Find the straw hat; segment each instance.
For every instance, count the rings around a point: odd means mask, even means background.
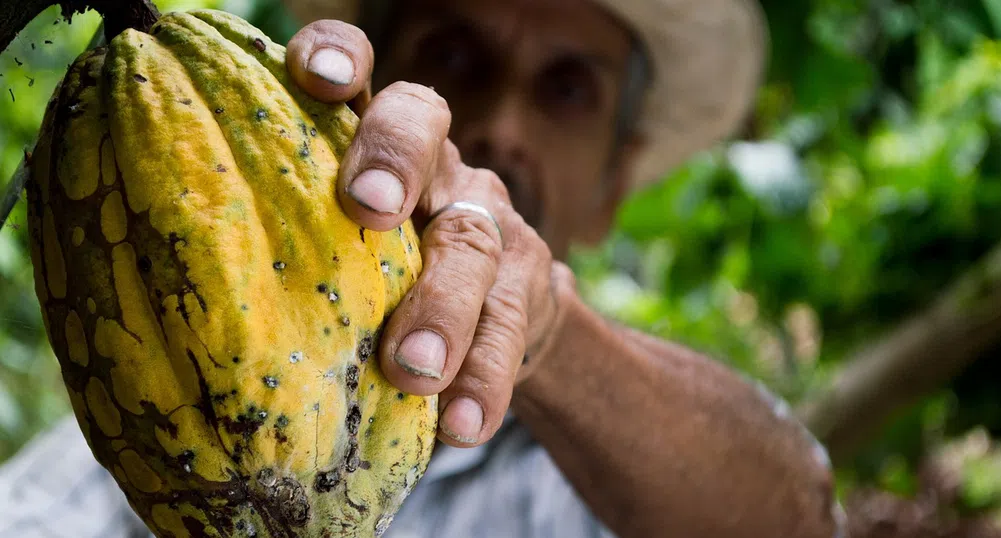
[[[657,179],[695,153],[704,150],[733,133],[746,117],[763,74],[768,35],[758,0],[592,0],[631,27],[647,47],[653,70],[652,86],[639,116],[640,130],[649,140],[649,149],[639,158],[636,174],[636,184]],[[320,19],[336,19],[351,23],[358,23],[360,0],[285,0],[292,15],[304,23]]]

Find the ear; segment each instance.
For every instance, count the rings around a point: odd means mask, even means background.
[[[582,220],[580,231],[580,240],[586,244],[593,245],[598,243],[606,237],[612,226],[618,209],[623,200],[630,192],[635,180],[633,173],[638,158],[648,146],[648,140],[640,134],[633,134],[621,144],[617,151],[612,157],[603,185],[597,190],[594,205],[594,212]]]

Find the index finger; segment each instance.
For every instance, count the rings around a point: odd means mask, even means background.
[[[337,20],[318,20],[300,29],[290,40],[286,49],[286,62],[291,76],[297,85],[313,97],[323,102],[346,102],[366,90],[372,71],[374,52],[364,32],[355,26]]]
[[[397,227],[409,218],[440,166],[447,166],[450,158],[458,164],[458,157],[444,150],[451,121],[451,114],[445,101],[429,87],[398,81],[375,95],[362,116],[354,139],[345,154],[338,181],[338,190],[344,210],[353,221],[362,226],[377,231],[387,231]]]

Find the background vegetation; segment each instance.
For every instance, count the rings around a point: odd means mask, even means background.
[[[794,403],[805,406],[826,392],[840,373],[852,369],[859,352],[926,309],[959,279],[983,271],[982,286],[994,290],[993,273],[984,268],[984,260],[1001,239],[1001,40],[1001,0],[803,0],[799,2],[764,0],[772,35],[771,71],[741,140],[697,157],[659,184],[634,195],[621,210],[614,235],[601,248],[576,252],[573,261],[584,293],[594,306],[624,322],[701,349],[767,383]],[[904,373],[955,360],[959,376],[945,376],[915,400],[887,410],[887,420],[838,459],[839,481],[848,506],[866,506],[869,520],[856,515],[853,524],[868,533],[881,517],[901,536],[965,536],[990,519],[1001,522],[1001,456],[993,437],[1001,433],[998,354],[1001,349],[1001,321],[994,320],[983,345],[961,357],[958,353],[910,354]],[[57,367],[42,333],[27,252],[23,204],[0,235],[0,460],[10,456],[32,436],[68,411]],[[54,9],[36,20],[0,59],[0,184],[10,177],[35,136],[45,103],[68,62],[85,47],[98,23],[93,14],[58,23]],[[282,43],[297,29],[276,0],[160,0],[161,10],[211,5],[239,12]],[[907,380],[886,378],[888,389]]]

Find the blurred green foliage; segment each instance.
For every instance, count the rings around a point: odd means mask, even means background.
[[[769,77],[740,141],[697,156],[660,183],[633,195],[620,211],[613,236],[599,248],[577,250],[572,259],[584,297],[610,317],[704,351],[769,384],[794,402],[822,388],[846,355],[924,305],[1001,239],[1001,40],[1001,0],[910,1],[872,0],[764,1],[773,39]],[[0,461],[68,409],[57,369],[42,333],[26,247],[23,204],[0,235]],[[909,492],[915,487],[914,463],[929,441],[946,432],[960,433],[979,424],[996,433],[1001,427],[1001,399],[988,383],[997,378],[996,361],[983,361],[973,371],[899,418],[842,475],[846,484],[869,479],[892,491]],[[0,59],[0,98],[0,182],[9,178],[37,132],[44,106],[67,63],[86,46],[98,23],[92,14],[55,24],[55,9],[36,20]],[[276,0],[158,1],[162,10],[214,4],[247,17],[281,43],[297,29]],[[972,508],[994,505],[1001,497],[1001,458],[978,458],[966,466],[965,500]]]

